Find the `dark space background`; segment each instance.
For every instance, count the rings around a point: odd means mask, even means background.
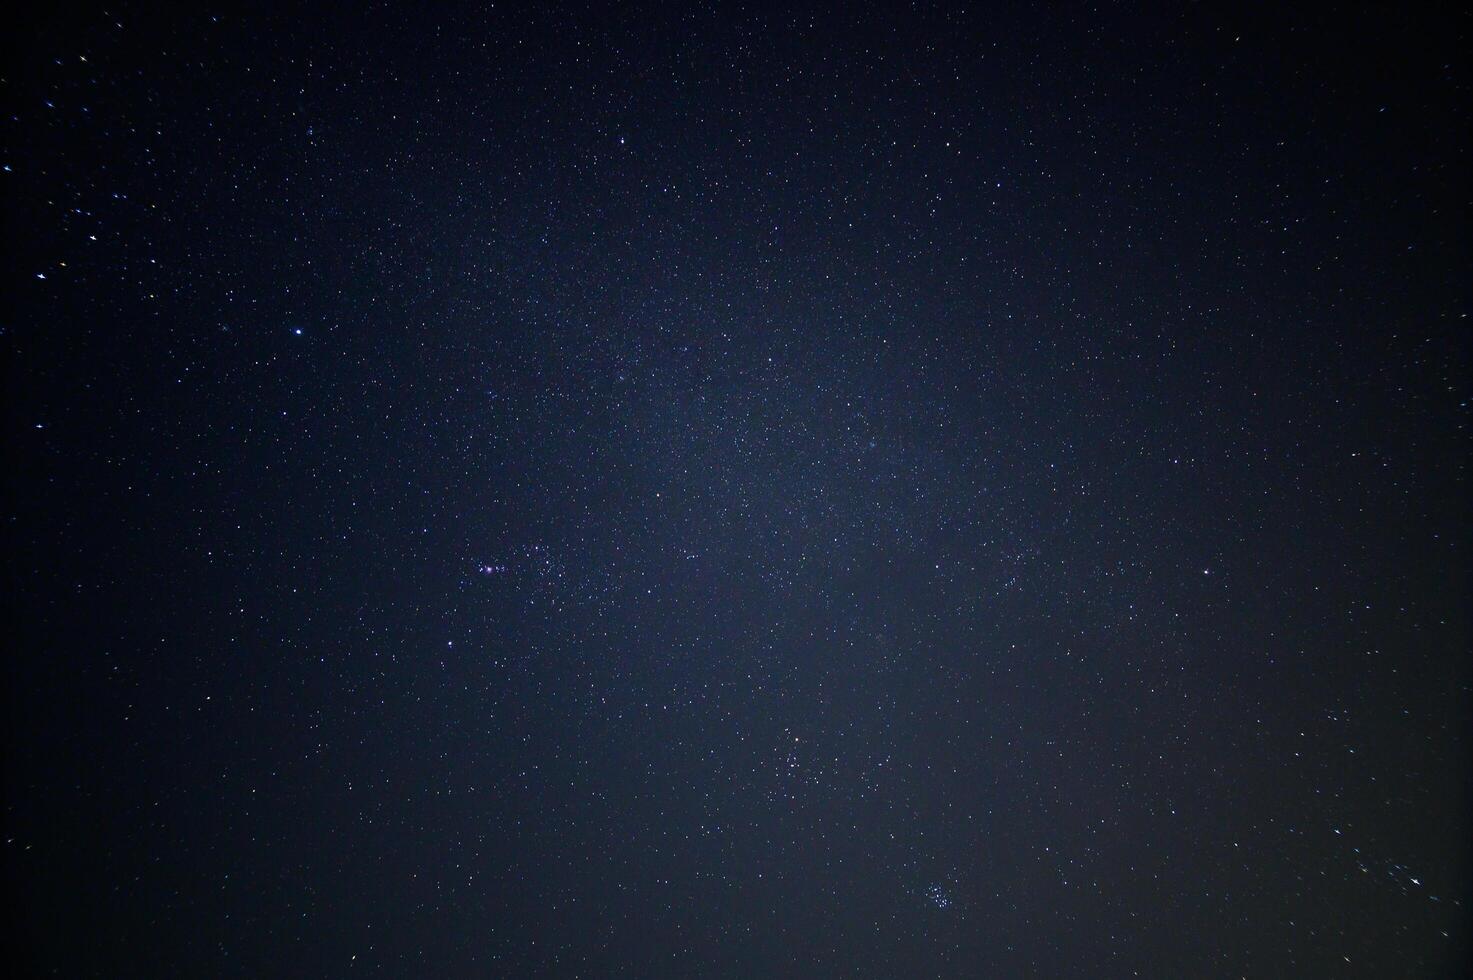
[[[1468,960],[1470,707],[1467,611],[1468,16],[1454,7],[1055,6],[325,5],[252,8],[58,4],[10,15],[3,85],[6,648],[3,842],[12,976],[1173,977],[1457,976]]]

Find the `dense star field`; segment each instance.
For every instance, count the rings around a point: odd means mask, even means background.
[[[3,75],[6,649],[4,836],[11,974],[71,977],[1435,977],[1459,974],[1469,954],[1468,331],[1468,17],[1452,8],[1235,11],[1230,6],[871,7],[324,4],[304,9],[60,4],[13,25]]]

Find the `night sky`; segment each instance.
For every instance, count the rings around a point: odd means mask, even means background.
[[[1468,956],[1470,733],[1468,446],[1468,16],[1450,5],[1238,12],[1198,5],[1019,8],[327,4],[253,9],[42,4],[9,30],[3,97],[6,666],[3,838],[14,974],[74,977],[1435,977],[1460,975]]]

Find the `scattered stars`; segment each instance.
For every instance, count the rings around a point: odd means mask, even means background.
[[[1456,974],[1466,945],[1466,596],[1468,371],[1463,241],[1464,26],[1449,11],[1286,8],[1241,34],[1231,17],[1193,7],[1163,19],[1124,4],[1049,11],[945,4],[821,11],[720,4],[619,16],[592,5],[406,5],[258,8],[224,17],[169,4],[18,19],[3,164],[19,285],[6,305],[10,626],[9,869],[30,913],[12,957],[47,975],[227,975],[286,960],[425,976],[1208,976]]]

